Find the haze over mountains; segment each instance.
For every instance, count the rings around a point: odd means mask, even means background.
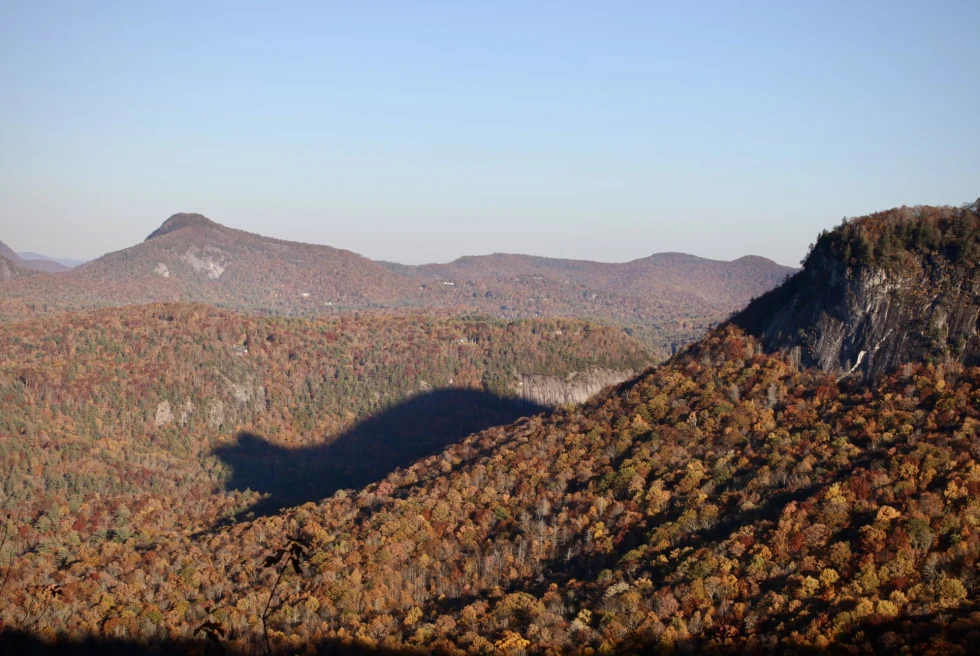
[[[38,253],[28,251],[22,252],[24,251],[16,253],[22,258],[28,260],[33,260],[52,261],[63,265],[69,268],[74,268],[88,261],[71,258],[60,258],[52,257]]]
[[[232,653],[352,652],[471,654],[718,653],[971,653],[980,637],[980,368],[977,363],[980,271],[980,202],[965,207],[901,208],[846,222],[818,239],[801,272],[675,356],[582,404],[542,409],[493,424],[512,411],[480,393],[507,389],[527,365],[559,375],[603,358],[604,367],[636,369],[644,365],[624,331],[577,320],[488,321],[363,314],[316,320],[248,317],[187,303],[90,311],[0,326],[0,458],[9,475],[2,492],[18,501],[4,575],[11,592],[0,596],[0,639],[23,650],[100,635],[93,649],[223,649]],[[222,280],[234,261],[209,269],[201,246],[186,266]],[[308,502],[291,508],[253,506],[256,485],[271,481],[267,501]],[[175,237],[187,226],[174,225],[148,242]]]
[[[71,267],[59,262],[43,256],[37,256],[36,258],[24,257],[14,251],[4,243],[0,241],[0,257],[17,266],[32,270],[56,273],[68,271]],[[23,254],[26,255],[35,255],[33,254]]]
[[[268,238],[223,226],[197,214],[177,214],[168,219],[141,244],[99,258],[60,277],[35,277],[0,286],[0,297],[7,299],[7,316],[29,316],[42,302],[49,311],[157,301],[204,302],[239,311],[308,316],[350,310],[395,310],[421,308],[443,312],[475,311],[505,318],[564,316],[612,321],[628,328],[660,354],[668,354],[753,297],[771,289],[793,271],[764,258],[746,257],[728,263],[668,252],[622,264],[614,264],[502,254],[461,258],[447,264],[412,266],[373,261],[346,250]]]

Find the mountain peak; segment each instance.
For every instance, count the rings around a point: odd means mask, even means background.
[[[146,238],[146,241],[184,228],[197,227],[216,228],[221,226],[202,215],[197,213],[177,213],[168,218],[161,226]]]

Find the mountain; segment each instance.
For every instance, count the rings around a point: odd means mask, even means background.
[[[16,261],[13,261],[0,253],[0,281],[12,280],[18,278],[24,277],[28,274],[30,270],[26,269]]]
[[[88,260],[81,260],[70,258],[54,258],[42,254],[31,252],[18,252],[18,255],[25,260],[39,260],[56,262],[70,269],[84,264]]]
[[[36,306],[43,304],[47,312],[162,301],[204,302],[219,307],[256,313],[309,316],[343,310],[396,307],[419,291],[416,284],[352,252],[333,248],[271,239],[222,226],[198,214],[176,214],[169,219],[140,244],[93,260],[61,277],[42,277],[0,286],[0,295]]]
[[[711,260],[681,253],[661,253],[626,263],[607,263],[504,254],[462,257],[448,264],[432,264],[413,268],[417,276],[435,280],[482,280],[513,276],[549,277],[566,283],[575,282],[584,286],[624,295],[670,297],[681,293],[714,304],[743,303],[780,283],[794,270],[761,257],[749,256],[729,262]],[[409,273],[411,269],[398,264],[400,272]]]
[[[141,244],[104,256],[57,278],[39,278],[0,286],[0,297],[55,311],[158,301],[191,301],[252,313],[310,316],[358,310],[400,310],[418,308],[440,313],[476,312],[505,318],[572,317],[600,320],[622,325],[663,358],[754,297],[768,290],[794,270],[761,258],[742,258],[733,262],[718,262],[681,254],[662,254],[620,265],[511,255],[460,258],[450,264],[415,267],[373,261],[345,250],[273,239],[225,227],[198,214],[177,214],[168,219]]]
[[[163,432],[148,429],[156,415],[130,413],[122,399],[167,394],[166,359],[186,351],[151,328],[124,318],[125,340],[108,340],[98,332],[116,310],[88,314],[90,336],[67,323],[58,331],[36,322],[1,328],[9,371],[2,397],[5,439],[0,444],[14,478],[3,491],[17,497],[6,574],[12,591],[0,597],[0,621],[17,628],[7,638],[40,646],[75,640],[130,649],[174,645],[239,653],[732,653],[972,653],[980,636],[980,370],[952,349],[917,360],[911,347],[859,377],[804,366],[806,344],[836,343],[840,320],[847,335],[877,334],[881,314],[822,316],[811,308],[846,308],[851,287],[813,272],[838,270],[846,281],[893,280],[897,270],[920,261],[943,276],[909,278],[890,302],[901,309],[952,294],[980,263],[974,244],[980,213],[974,208],[924,208],[900,226],[875,216],[850,221],[819,239],[802,273],[671,359],[576,406],[568,405],[483,429],[392,471],[376,482],[239,522],[248,491],[210,507],[213,480],[184,475],[175,418]],[[288,450],[263,437],[319,411],[321,394],[345,389],[318,360],[305,367],[330,330],[299,328],[311,349],[283,348],[268,369],[283,378],[261,428],[215,450],[237,485],[256,485],[278,471],[262,462],[315,462],[324,455],[320,445],[291,442]],[[263,330],[244,331],[215,310],[210,327],[166,309],[150,322],[183,327],[194,347],[178,376],[213,394],[239,379],[230,363],[196,375],[193,363],[223,354],[233,364],[275,348],[281,318],[263,319]],[[413,422],[424,398],[389,405],[362,423],[369,434],[425,433]],[[382,325],[365,343],[355,337],[337,361],[368,362],[362,349],[395,332]],[[410,369],[430,345],[466,347],[451,331],[442,338],[424,337],[403,361]],[[340,452],[376,456],[355,426],[343,438]],[[776,326],[801,315],[818,319],[800,339]],[[565,339],[573,326],[550,326],[538,333],[531,323],[519,334]],[[107,424],[121,438],[72,440],[80,427],[97,437]],[[292,463],[277,468],[289,485],[304,485]],[[230,522],[195,530],[187,526],[224,514]],[[922,330],[914,321],[903,329],[905,345]],[[545,340],[533,350],[561,354]],[[97,458],[116,478],[92,467]]]
[[[24,259],[5,244],[0,241],[0,256],[12,263],[23,268],[39,271],[43,271],[51,273],[57,273],[66,271],[70,268],[56,262],[45,260]]]
[[[858,374],[870,379],[906,362],[955,360],[970,365],[980,364],[980,340],[977,330],[980,313],[980,235],[974,222],[980,211],[980,200],[967,207],[903,207],[848,221],[832,232],[824,232],[813,247],[802,269],[789,283],[758,298],[734,319],[737,324],[759,337],[767,347],[793,351],[805,366],[817,366],[834,375]]]
[[[176,214],[168,219],[140,245],[95,259],[77,272],[87,280],[119,284],[138,279],[146,286],[139,294],[144,298],[158,294],[186,301],[198,301],[245,310],[262,310],[287,314],[315,312],[331,304],[341,307],[369,308],[383,305],[412,294],[416,287],[366,258],[345,250],[273,239],[225,227],[197,214]]]
[[[392,271],[413,276],[436,290],[449,290],[442,296],[450,298],[461,290],[476,308],[505,316],[547,316],[551,315],[596,317],[630,326],[652,346],[668,354],[682,344],[693,340],[710,325],[781,282],[795,270],[758,257],[746,257],[730,262],[715,261],[679,253],[664,253],[625,263],[606,263],[503,254],[464,257],[447,264],[434,264],[410,267],[385,263]]]

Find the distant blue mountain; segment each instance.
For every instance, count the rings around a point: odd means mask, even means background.
[[[69,258],[54,258],[42,254],[31,252],[18,252],[18,255],[25,260],[40,260],[56,262],[69,268],[73,268],[85,263],[88,260],[81,260]]]

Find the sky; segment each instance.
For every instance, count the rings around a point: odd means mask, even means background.
[[[15,249],[89,259],[139,242],[174,212],[199,212],[225,225],[274,237],[346,248],[370,257],[407,263],[448,261],[465,254],[509,252],[620,262],[670,250],[725,260],[753,253],[795,266],[819,231],[850,217],[906,204],[960,204],[980,197],[980,61],[980,2],[507,2],[61,2],[0,0],[0,239]]]

